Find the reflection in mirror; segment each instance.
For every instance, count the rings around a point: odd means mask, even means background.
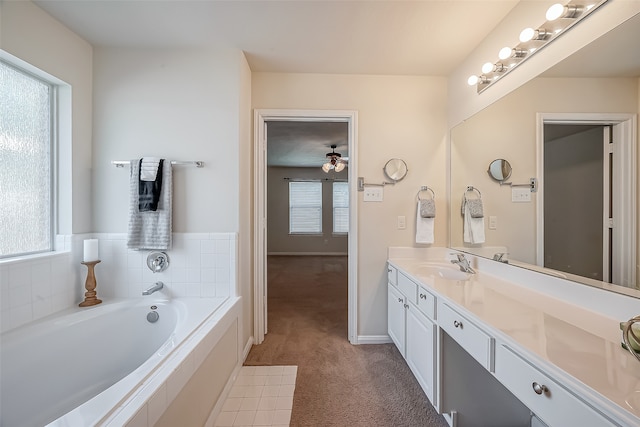
[[[512,170],[510,163],[504,159],[496,159],[490,163],[488,170],[489,175],[495,180],[501,183],[506,180],[511,176]]]
[[[486,242],[480,245],[464,244],[463,239],[463,224],[459,206],[451,206],[450,247],[492,259],[496,253],[508,253],[509,263],[613,291],[639,297],[640,251],[638,245],[639,217],[637,213],[638,195],[638,144],[637,115],[640,110],[640,55],[619,55],[619,52],[640,52],[640,13],[576,53],[452,129],[451,134],[451,200],[455,202],[470,182],[483,189],[485,216],[494,217],[493,226],[486,229]],[[571,122],[575,125],[608,123],[612,125],[614,138],[629,136],[631,155],[616,153],[599,156],[601,165],[598,174],[610,173],[610,189],[585,185],[580,179],[576,180],[568,167],[556,168],[553,178],[545,168],[564,154],[550,154],[543,141],[559,139],[547,125]],[[562,198],[576,206],[582,198],[599,200],[597,208],[599,225],[581,225],[585,209],[575,211],[569,215],[562,212],[548,213],[548,207],[555,207],[552,179],[564,186]],[[502,174],[500,161],[495,167],[499,173],[495,176],[486,165],[506,157],[515,168],[508,179],[524,183],[531,177],[538,177],[541,192],[529,192],[515,198],[518,189],[488,184],[508,175]],[[561,259],[545,246],[547,226],[561,218],[568,220],[560,228],[565,234],[562,240],[574,244],[560,253],[570,254],[573,259]],[[625,204],[628,213],[625,225],[610,232],[609,207],[602,194],[610,191],[619,192],[618,200]],[[589,255],[581,251],[589,246],[597,246],[604,251],[587,263],[596,264],[578,267],[577,260],[586,260]],[[577,150],[584,151],[584,146],[568,151],[567,161],[577,160]],[[618,269],[626,273],[617,278],[606,268]],[[600,236],[592,241],[579,239],[594,232]],[[625,171],[614,165],[619,161]],[[607,250],[603,244],[612,241]],[[601,144],[600,154],[606,152]],[[578,170],[584,165],[575,164]]]
[[[406,175],[408,171],[407,165],[402,159],[392,158],[385,164],[384,169],[385,175],[391,180],[395,182],[401,181]]]

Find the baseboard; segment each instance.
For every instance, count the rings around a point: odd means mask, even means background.
[[[242,360],[242,364],[245,361],[253,345],[254,341],[254,337],[252,336],[250,336],[245,345],[243,351]]]
[[[272,256],[348,256],[348,252],[268,252],[267,255]]]
[[[391,338],[387,335],[358,335],[357,338],[357,342],[353,344],[358,344],[358,345],[362,344],[366,345],[367,344],[383,344],[392,343]]]

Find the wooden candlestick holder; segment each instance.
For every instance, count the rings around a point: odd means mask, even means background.
[[[102,262],[99,260],[95,260],[97,261],[82,262],[82,264],[87,266],[88,269],[87,276],[85,283],[86,292],[84,301],[79,304],[80,307],[86,307],[96,305],[101,303],[103,301],[96,297],[96,291],[95,291],[97,283],[96,281],[94,269],[96,264]]]

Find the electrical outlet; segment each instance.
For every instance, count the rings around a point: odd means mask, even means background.
[[[530,188],[526,187],[522,188],[514,187],[512,189],[512,202],[518,203],[527,202],[531,202],[531,192]]]
[[[398,216],[397,221],[397,228],[402,230],[406,228],[406,217],[404,216]]]
[[[382,202],[383,200],[383,187],[376,187],[368,186],[370,187],[365,187],[363,201],[368,202]]]

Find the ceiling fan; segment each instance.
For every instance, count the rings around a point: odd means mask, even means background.
[[[342,158],[341,154],[334,151],[337,146],[334,144],[330,146],[332,148],[332,152],[326,154],[327,161],[322,165],[322,169],[325,173],[329,173],[329,171],[333,169],[337,172],[341,172],[345,167],[348,163],[348,158]]]

